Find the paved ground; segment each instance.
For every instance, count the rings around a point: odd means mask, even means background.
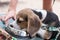
[[[42,9],[42,2],[43,4],[42,0],[19,0],[16,10],[18,10],[15,12],[19,12],[18,11],[24,8],[29,8],[38,9]],[[60,19],[60,0],[56,0],[54,4],[53,6],[52,4],[53,10],[59,17]],[[3,4],[5,5],[0,5],[0,13],[7,13],[8,7],[8,3],[9,2],[11,1],[9,0],[0,0],[0,2],[7,2],[7,3]]]

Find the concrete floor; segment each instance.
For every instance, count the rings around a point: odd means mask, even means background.
[[[28,8],[37,9],[42,9],[43,0],[19,0],[16,10],[17,13],[18,11],[24,8]],[[56,0],[54,4],[54,6],[52,3],[53,11],[54,12],[59,16],[59,20],[60,18],[60,0]],[[0,13],[7,13],[8,9],[8,4],[6,4],[2,6],[0,4]],[[0,0],[0,2],[10,2],[10,0]]]

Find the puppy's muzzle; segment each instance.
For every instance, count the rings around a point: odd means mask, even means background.
[[[23,28],[21,31],[20,26],[17,25],[16,21],[12,22],[14,23],[9,24],[9,27],[8,27],[11,31],[12,32],[16,35],[18,35],[22,37],[27,37],[28,35],[26,32],[26,30],[25,32]]]
[[[11,28],[12,27],[16,29],[20,29],[20,27],[16,22],[15,20],[14,22],[9,24]]]

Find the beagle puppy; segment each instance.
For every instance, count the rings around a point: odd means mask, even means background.
[[[60,25],[59,24],[59,20],[57,15],[52,12],[51,12],[44,10],[36,10],[28,8],[26,8],[21,10],[17,13],[15,22],[18,26],[17,27],[13,25],[11,26],[16,28],[19,29],[25,29],[26,32],[32,37],[33,37],[37,34],[39,34],[42,38],[46,39],[50,39],[55,37],[57,33],[58,32],[49,32],[46,30],[41,29],[42,25],[42,23],[49,25],[50,28],[50,26],[59,27]],[[53,36],[53,34],[54,34],[54,35]],[[51,36],[50,37],[50,35],[51,35]]]

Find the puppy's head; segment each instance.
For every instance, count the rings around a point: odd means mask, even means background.
[[[19,25],[21,29],[27,28],[28,26],[28,17],[27,13],[24,9],[20,11],[19,11],[16,17],[17,21],[16,21],[18,25]]]
[[[22,29],[26,28],[27,31],[32,37],[35,36],[35,35],[41,26],[41,22],[39,18],[31,9],[27,8],[25,9],[24,9],[18,12],[17,17],[16,15],[17,23],[20,27]]]

